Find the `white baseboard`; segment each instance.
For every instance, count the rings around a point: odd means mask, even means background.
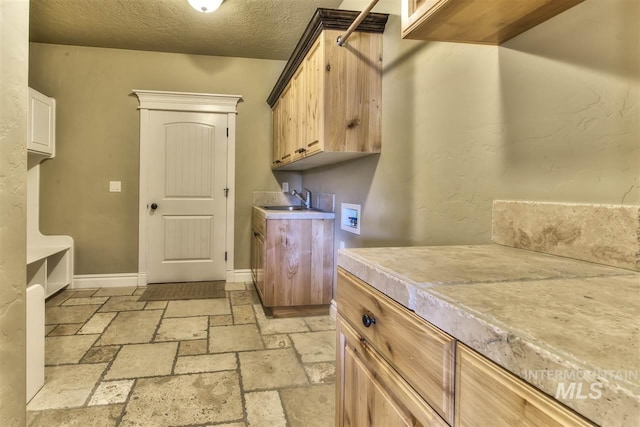
[[[123,287],[134,286],[146,286],[146,276],[141,282],[139,273],[125,273],[123,274],[102,274],[80,275],[74,275],[72,286],[70,288],[75,289],[98,288]]]
[[[251,269],[240,269],[238,270],[231,270],[227,271],[226,277],[226,281],[229,283],[250,282],[252,281]]]
[[[102,274],[74,275],[73,282],[71,289],[103,288],[114,287],[141,286],[147,286],[147,273],[124,273],[120,274]],[[229,283],[244,282],[252,282],[251,269],[242,269],[240,270],[230,270],[226,272],[226,281]]]
[[[138,273],[138,275],[137,286],[141,287],[147,285],[147,274],[145,273]]]
[[[331,303],[330,308],[329,314],[332,319],[336,320],[337,314],[337,303],[335,299],[332,299]]]

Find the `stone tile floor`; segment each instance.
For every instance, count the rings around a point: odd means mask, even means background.
[[[62,291],[46,302],[46,384],[28,404],[28,426],[89,426],[93,427],[128,426],[227,426],[286,426],[325,427],[334,425],[335,391],[335,322],[328,316],[275,319],[265,316],[252,284],[226,284],[227,299],[139,302],[138,297],[145,289],[136,287]]]

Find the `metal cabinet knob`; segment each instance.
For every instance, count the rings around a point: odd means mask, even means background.
[[[156,210],[158,207],[159,206],[155,203],[152,203],[150,206],[151,210]]]
[[[362,322],[365,327],[370,327],[371,325],[376,323],[376,320],[374,316],[373,315],[363,314],[362,318]]]

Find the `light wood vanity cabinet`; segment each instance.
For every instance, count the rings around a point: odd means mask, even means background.
[[[327,314],[331,302],[333,287],[333,239],[334,219],[266,219],[254,210],[252,221],[251,262],[252,276],[263,305],[270,310],[274,317],[307,314]]]
[[[422,426],[537,426],[593,426],[587,420],[478,353],[467,347],[348,272],[339,267],[337,293],[337,383],[336,426],[389,426],[393,425]]]
[[[474,427],[479,425],[512,426],[516,425],[557,427],[574,426],[595,426],[549,397],[466,346],[458,342],[456,358],[456,398],[455,425],[462,427]]]
[[[274,133],[272,169],[301,170],[381,152],[381,84],[382,62],[382,33],[388,16],[383,14],[370,14],[348,40],[345,47],[337,47],[336,40],[357,16],[356,12],[318,8],[267,101],[272,108]],[[289,124],[282,126],[283,114]]]
[[[488,44],[500,44],[572,7],[585,0],[522,0],[518,1],[508,0],[402,0],[402,38]]]

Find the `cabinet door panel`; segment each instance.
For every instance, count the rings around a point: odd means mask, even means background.
[[[349,321],[355,328],[411,384],[430,405],[436,409],[445,420],[452,421],[453,415],[454,340],[397,303],[342,269],[338,269],[337,303],[343,317]],[[365,314],[377,319],[375,323],[366,327],[362,320]]]
[[[364,338],[358,334],[342,316],[338,315],[337,322],[337,376],[338,380],[336,422],[337,427],[348,426],[426,426],[446,427],[447,425],[406,382],[401,376],[382,359],[376,351],[370,347]]]
[[[55,153],[55,112],[56,106],[55,99],[46,96],[30,88],[29,89],[29,103],[28,118],[29,122],[27,130],[27,150],[48,155],[48,157],[54,157]]]
[[[536,389],[462,344],[458,343],[456,366],[457,373],[456,384],[456,408],[455,425],[459,427],[484,425],[501,426],[547,426],[551,427],[578,426],[585,427],[594,425],[589,422]]]
[[[324,39],[320,37],[316,42],[309,52],[304,62],[305,84],[305,98],[304,107],[306,118],[305,142],[308,155],[323,150],[322,138],[320,134],[322,121],[321,114],[321,102],[323,95],[322,62],[322,58],[321,41]]]
[[[312,237],[310,220],[268,220],[267,225],[267,235],[266,246],[268,267],[270,271],[266,288],[273,297],[272,302],[273,306],[292,306],[309,304],[311,288],[309,285],[311,281],[311,245]]]

